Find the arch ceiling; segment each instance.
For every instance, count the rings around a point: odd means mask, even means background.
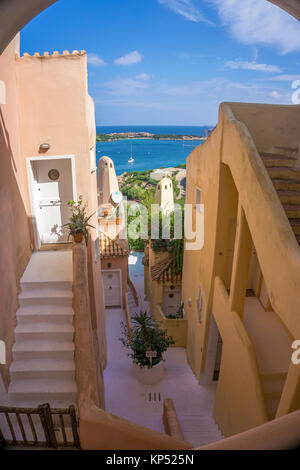
[[[56,3],[57,0],[0,0],[0,55],[19,31],[31,20],[41,12],[52,4]]]
[[[56,3],[59,0],[0,0],[0,55],[9,43],[14,37],[27,23],[41,12],[52,4]],[[267,0],[276,5],[289,13],[300,21],[300,0]]]

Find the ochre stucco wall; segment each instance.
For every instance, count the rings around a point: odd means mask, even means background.
[[[31,245],[29,227],[30,216],[24,203],[26,188],[24,183],[26,178],[20,147],[19,115],[15,63],[15,54],[19,52],[19,37],[17,36],[0,57],[0,80],[4,81],[6,88],[6,104],[0,104],[0,158],[1,162],[0,179],[0,211],[1,215],[0,234],[0,321],[0,339],[5,341],[6,345],[7,362],[6,366],[0,366],[0,370],[7,388],[9,381],[9,375],[8,371],[11,360],[11,350],[14,339],[14,329],[16,322],[16,311],[18,307],[18,300],[19,281],[31,256]]]
[[[75,160],[77,197],[82,196],[84,202],[88,202],[88,212],[95,215],[89,220],[92,226],[97,227],[97,184],[95,168],[95,162],[91,166],[90,149],[96,145],[96,132],[93,100],[88,94],[87,67],[87,57],[84,51],[70,53],[66,51],[61,55],[57,53],[31,56],[25,55],[16,59],[21,142],[21,150],[23,161],[23,171],[26,172],[26,158],[31,157],[74,155]],[[98,235],[98,229],[90,228],[89,257],[89,284],[92,324],[95,339],[99,345],[99,359],[102,370],[106,364],[106,353],[105,322],[102,290],[101,267],[100,259],[96,259],[96,247]],[[39,148],[44,141],[50,144],[50,149],[45,153],[41,154]],[[30,206],[28,187],[26,201],[29,212]]]
[[[260,389],[257,365],[249,350],[252,346],[243,323],[235,324],[233,319],[243,314],[243,299],[241,293],[243,282],[243,269],[249,262],[249,248],[253,241],[271,304],[291,338],[298,339],[300,334],[299,304],[300,276],[300,254],[298,245],[278,197],[258,152],[263,151],[272,152],[275,146],[295,147],[299,146],[300,106],[275,106],[234,103],[221,105],[218,126],[206,142],[191,153],[187,163],[187,203],[195,204],[195,187],[202,188],[205,218],[205,240],[203,249],[198,251],[185,251],[183,275],[183,297],[188,324],[188,360],[198,378],[205,381],[212,380],[211,370],[207,376],[207,353],[210,319],[213,312],[223,340],[223,350],[220,377],[215,408],[215,418],[226,436],[263,423],[267,419]],[[277,413],[280,416],[299,408],[300,368],[291,364]],[[235,225],[241,223],[240,213],[244,214],[248,229],[244,228],[244,238],[250,230],[250,240],[235,249],[240,259],[233,260],[234,237]],[[241,341],[225,338],[223,321],[231,321],[231,332],[238,330],[245,340]],[[222,304],[220,291],[215,292],[215,280],[217,276],[223,284],[224,292],[231,287],[229,301]],[[200,323],[197,313],[197,300],[200,286],[202,291],[202,319]],[[240,234],[241,226],[238,225],[236,234]],[[251,404],[248,409],[243,397]],[[231,278],[230,265],[234,265]],[[236,242],[240,244],[241,240],[237,235]],[[239,366],[239,375],[234,374]]]

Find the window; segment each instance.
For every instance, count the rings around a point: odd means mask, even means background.
[[[100,251],[99,242],[99,238],[97,237],[94,243],[95,243],[95,262],[97,262],[100,258]]]
[[[97,171],[96,170],[96,160],[95,147],[91,147],[90,150],[90,166],[91,172]]]
[[[202,204],[202,190],[197,187],[196,188],[196,195],[195,199],[196,209],[199,213],[200,211],[200,207],[197,207]]]
[[[203,306],[202,291],[200,287],[199,289],[197,303],[197,307],[198,319],[201,324],[202,321],[202,308]]]
[[[53,181],[57,181],[59,179],[60,175],[59,171],[55,169],[51,169],[48,173],[48,175],[49,179]]]
[[[0,105],[5,105],[6,103],[6,89],[5,82],[1,80],[0,81]]]
[[[198,205],[202,203],[202,190],[197,187],[196,190],[196,204]]]

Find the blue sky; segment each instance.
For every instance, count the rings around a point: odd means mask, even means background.
[[[300,77],[300,23],[266,0],[59,0],[25,27],[21,34],[21,53],[72,50],[87,50],[88,56],[89,91],[95,102],[97,125],[214,125],[217,121],[218,108],[221,101],[240,101],[291,104],[292,82]]]

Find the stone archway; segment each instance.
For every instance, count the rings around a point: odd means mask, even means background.
[[[51,5],[57,2],[59,0],[0,0],[0,41],[0,55],[19,31],[36,16]]]
[[[0,31],[0,55],[10,42],[19,31],[36,16],[51,5],[57,2],[59,0],[0,0],[0,18],[5,20],[0,22],[1,26]],[[300,4],[298,0],[266,0],[276,5],[286,11],[300,21]]]

